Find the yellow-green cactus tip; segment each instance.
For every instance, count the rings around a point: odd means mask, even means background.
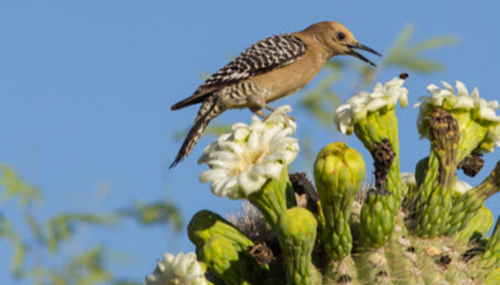
[[[311,212],[304,208],[299,207],[295,207],[287,210],[280,215],[278,222],[278,226],[282,234],[286,236],[291,236],[298,237],[304,234],[316,233],[317,223],[316,219]]]

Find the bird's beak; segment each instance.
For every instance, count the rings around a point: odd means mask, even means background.
[[[349,50],[346,54],[354,56],[371,65],[375,67],[376,67],[376,65],[364,56],[355,50],[356,49],[364,50],[379,56],[383,56],[381,54],[371,48],[366,46],[359,43],[355,43],[357,44],[346,44],[345,46],[349,48]]]

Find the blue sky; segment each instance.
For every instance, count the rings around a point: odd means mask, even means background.
[[[190,126],[197,111],[196,107],[174,112],[169,110],[172,104],[188,96],[202,83],[203,75],[217,71],[230,59],[258,40],[272,35],[300,30],[317,21],[335,20],[345,24],[361,42],[384,54],[390,49],[395,39],[407,23],[414,22],[417,28],[413,41],[441,35],[455,35],[461,38],[461,44],[424,54],[447,65],[445,72],[428,75],[411,74],[407,84],[411,106],[419,97],[426,94],[425,87],[430,83],[462,81],[471,89],[477,85],[482,96],[489,100],[498,99],[498,75],[500,38],[498,4],[473,4],[469,1],[277,1],[37,1],[28,2],[5,1],[0,6],[0,125],[3,134],[0,143],[0,162],[13,167],[25,178],[43,191],[46,205],[36,211],[41,220],[63,211],[92,211],[104,213],[139,200],[175,199],[186,221],[199,209],[208,209],[222,213],[239,208],[242,202],[218,198],[210,194],[209,185],[200,185],[197,177],[206,168],[195,164],[203,149],[213,138],[203,137],[189,157],[173,170],[167,170],[181,143],[172,139],[173,134]],[[121,276],[139,279],[154,269],[154,261],[167,251],[193,250],[184,231],[176,237],[166,228],[140,228],[132,222],[106,231],[89,229],[80,232],[64,251],[66,255],[77,253],[89,245],[101,241],[114,252],[128,252],[128,264],[112,268]],[[416,162],[428,154],[428,142],[418,140],[415,121],[419,110],[410,107],[399,111],[402,160],[402,171],[412,171]],[[311,117],[303,112],[293,113],[297,121],[300,135],[301,124],[315,137],[315,152],[331,141],[346,140],[352,147],[363,148],[354,138],[345,138],[316,125]],[[18,284],[9,277],[10,248],[0,240],[0,284]],[[234,110],[225,113],[217,122],[250,122],[251,112]],[[466,180],[476,185],[486,176],[500,157],[497,153],[486,156],[486,166],[478,178]],[[298,106],[299,93],[273,104]],[[497,196],[487,201],[496,218],[500,212]],[[405,70],[394,70],[380,75],[379,79],[384,81]],[[14,207],[7,206],[1,211],[9,215]],[[371,161],[364,151],[367,164],[371,165]],[[352,57],[333,60],[357,60]]]

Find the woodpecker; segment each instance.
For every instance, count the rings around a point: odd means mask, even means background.
[[[173,105],[170,110],[177,110],[195,104],[202,103],[193,125],[190,130],[170,168],[175,166],[188,155],[195,145],[210,121],[228,109],[239,108],[248,108],[260,117],[266,118],[263,109],[274,110],[268,103],[289,95],[301,89],[317,75],[327,60],[336,55],[347,55],[354,56],[375,67],[376,65],[357,51],[359,49],[381,56],[377,51],[359,43],[348,29],[340,23],[331,21],[324,21],[312,25],[302,31],[293,33],[273,36],[260,41],[251,46],[236,58],[211,76],[195,91],[193,95]]]

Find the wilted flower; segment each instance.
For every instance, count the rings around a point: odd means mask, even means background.
[[[148,274],[145,279],[146,281],[146,285],[205,285],[209,284],[204,275],[206,270],[205,266],[197,261],[196,253],[192,252],[185,254],[181,252],[176,256],[166,252],[163,256],[163,260],[157,262],[157,266],[155,270],[152,274]]]
[[[346,104],[338,107],[335,113],[334,119],[338,130],[343,133],[347,134],[351,134],[353,130],[354,124],[358,121],[366,118],[368,114],[381,109],[385,107],[390,108],[394,108],[398,100],[400,101],[400,105],[404,107],[408,105],[408,90],[402,86],[405,80],[398,78],[394,78],[384,85],[377,82],[371,93],[365,92],[361,92],[349,99]]]
[[[474,88],[470,94],[465,85],[461,81],[456,81],[456,90],[447,82],[442,81],[443,89],[433,84],[427,87],[430,96],[425,96],[420,98],[421,101],[413,106],[420,109],[418,121],[417,122],[418,130],[422,137],[427,137],[429,129],[429,114],[437,108],[441,108],[453,115],[458,122],[461,136],[474,136],[480,139],[480,148],[484,151],[493,151],[495,141],[500,147],[500,129],[499,127],[500,117],[496,115],[496,110],[500,107],[496,100],[488,102],[479,97],[478,89]],[[472,123],[476,124],[478,128],[473,128]]]
[[[258,117],[254,116],[251,125],[237,123],[232,126],[233,131],[222,135],[205,149],[203,154],[198,163],[205,163],[211,168],[200,175],[200,182],[207,182],[212,181],[211,190],[216,196],[226,196],[232,199],[241,199],[259,190],[269,178],[278,179],[284,167],[294,161],[299,151],[298,140],[289,136],[296,131],[296,124],[285,114],[292,111],[288,105],[276,109],[263,123]]]

